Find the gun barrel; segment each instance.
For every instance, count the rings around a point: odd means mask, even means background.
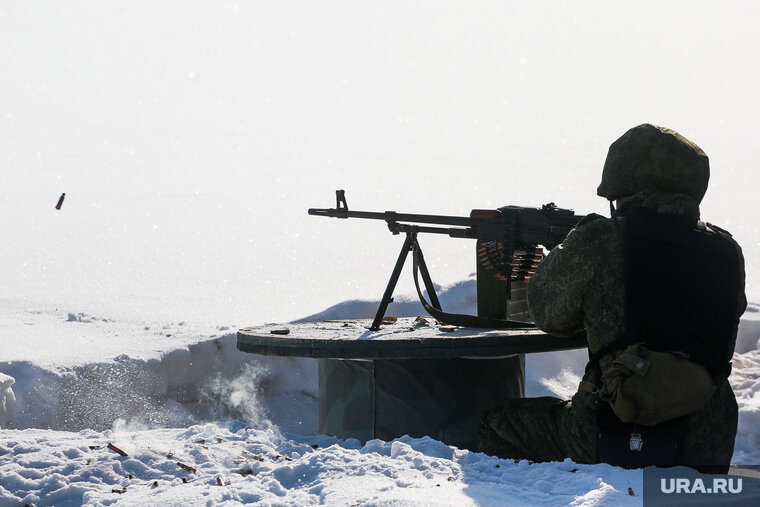
[[[348,210],[340,208],[336,209],[309,208],[308,215],[322,216],[340,218],[357,218],[381,220],[388,222],[409,222],[464,227],[468,227],[472,225],[473,221],[468,217],[416,214],[398,213],[394,211],[378,212],[372,212]]]

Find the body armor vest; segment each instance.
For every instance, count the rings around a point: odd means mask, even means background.
[[[734,350],[734,338],[738,320],[737,311],[741,280],[739,256],[735,246],[716,230],[684,215],[659,214],[652,210],[638,207],[623,211],[618,216],[624,216],[624,259],[626,299],[626,333],[624,346],[642,342],[650,350],[680,352],[687,354],[691,360],[704,366],[714,378],[726,378],[730,372],[730,360]]]

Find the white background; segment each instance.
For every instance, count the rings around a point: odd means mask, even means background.
[[[550,201],[580,212],[607,212],[607,202],[595,195],[608,145],[629,128],[646,121],[674,128],[701,146],[711,158],[711,185],[702,207],[704,218],[730,230],[745,249],[750,300],[757,300],[760,233],[756,212],[760,73],[756,64],[760,37],[756,2],[374,2],[1,1],[0,14],[0,304],[11,307],[80,312],[111,318],[172,319],[239,326],[294,319],[350,298],[379,299],[401,243],[379,222],[329,220],[306,215],[308,207],[334,207],[334,189],[345,188],[352,209],[467,215],[470,209],[514,204],[537,205]],[[423,243],[434,279],[444,284],[463,279],[475,269],[472,241],[425,237]],[[404,275],[398,293],[412,293],[411,281]],[[68,195],[60,213],[53,208],[62,191]]]

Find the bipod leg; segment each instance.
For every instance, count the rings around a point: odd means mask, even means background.
[[[419,269],[430,300],[431,305],[438,310],[442,310],[441,305],[438,299],[432,280],[425,262],[423,254],[419,243],[415,241],[413,247],[417,260]]]
[[[416,244],[416,232],[407,232],[405,240],[381,301],[371,326],[370,330],[374,331],[379,330],[388,305],[393,301],[393,292],[400,276],[406,259],[414,244]]]

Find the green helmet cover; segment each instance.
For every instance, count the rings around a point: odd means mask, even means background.
[[[643,124],[629,130],[611,145],[604,165],[601,183],[597,190],[597,194],[610,200],[632,195],[645,190],[682,193],[690,196],[700,203],[706,191],[709,179],[709,161],[707,155],[695,144],[672,130],[650,124]]]

